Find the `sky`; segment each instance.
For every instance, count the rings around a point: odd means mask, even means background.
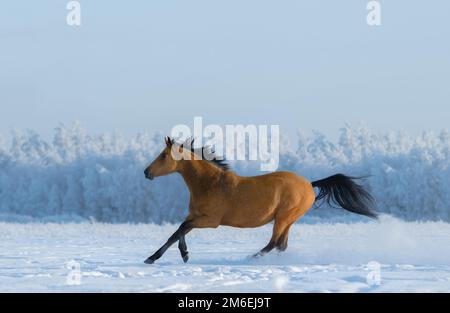
[[[26,1],[10,0],[2,3],[0,11],[0,134],[8,135],[13,128],[34,130],[44,136],[50,136],[56,126],[77,121],[91,133],[118,131],[128,136],[140,132],[168,131],[178,123],[192,125],[194,116],[202,116],[205,124],[279,124],[282,133],[293,136],[298,128],[308,131],[315,129],[332,136],[345,124],[365,123],[374,130],[402,129],[412,133],[447,128],[450,120],[450,2],[445,0],[423,1],[381,1],[381,26],[367,26],[366,0],[330,1],[203,0],[137,1],[81,1],[81,27],[66,24],[67,1],[57,0]]]

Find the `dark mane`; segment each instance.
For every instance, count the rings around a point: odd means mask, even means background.
[[[230,167],[226,160],[222,157],[215,155],[215,151],[209,146],[205,146],[194,148],[194,138],[189,138],[182,142],[177,142],[173,139],[168,137],[166,140],[166,144],[171,145],[175,144],[185,149],[189,149],[193,153],[202,158],[201,159],[211,163],[216,166],[225,171],[230,170]]]

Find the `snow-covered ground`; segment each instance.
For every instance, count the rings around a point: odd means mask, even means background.
[[[256,260],[247,257],[265,245],[271,234],[271,225],[256,229],[238,229],[223,227],[213,230],[194,230],[186,237],[191,260],[184,265],[175,245],[155,265],[146,265],[142,261],[163,243],[177,227],[176,225],[75,223],[70,224],[12,223],[0,223],[0,291],[65,292],[107,292],[111,291],[126,292],[247,292],[339,292],[450,291],[450,224],[441,222],[409,223],[383,216],[381,222],[325,224],[296,224],[290,234],[289,248],[284,254],[273,253]],[[368,283],[367,275],[373,278],[375,268],[367,265],[371,260],[381,264],[379,285]],[[77,262],[80,267],[81,279],[77,279]],[[78,281],[79,285],[67,284]],[[72,271],[67,268],[72,264]]]

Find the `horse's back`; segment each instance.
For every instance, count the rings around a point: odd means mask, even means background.
[[[310,202],[315,198],[314,190],[312,186],[311,182],[304,177],[296,174],[292,172],[283,171],[279,171],[255,177],[265,177],[264,181],[270,184],[279,188],[281,193],[285,200],[291,200],[295,204],[303,201]]]
[[[279,172],[274,172],[262,175],[256,176],[246,177],[248,180],[252,180],[256,182],[268,184],[273,187],[280,187],[289,189],[290,192],[292,188],[296,190],[301,189],[305,192],[309,192],[313,191],[313,186],[312,188],[311,182],[304,177],[296,174],[292,172],[284,171],[277,171]]]

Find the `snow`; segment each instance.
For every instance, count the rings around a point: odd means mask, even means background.
[[[295,224],[291,231],[288,250],[283,253],[272,253],[260,259],[248,258],[265,245],[271,234],[271,225],[255,229],[238,229],[227,227],[212,229],[193,230],[186,238],[190,255],[190,261],[184,265],[175,244],[155,265],[144,264],[143,260],[156,250],[178,227],[174,224],[110,224],[90,222],[76,223],[0,223],[0,292],[26,291],[35,292],[243,292],[417,292],[450,292],[450,251],[447,247],[450,236],[450,224],[442,222],[407,222],[384,215],[380,222],[372,222]],[[367,280],[367,276],[373,269],[369,262],[380,263],[380,280],[378,285]]]
[[[92,135],[76,124],[71,127],[60,126],[56,128],[52,141],[45,140],[33,131],[22,132],[16,131],[9,142],[0,138],[0,220],[11,222],[75,222],[92,220],[114,223],[147,223],[180,222],[187,214],[188,192],[179,176],[163,177],[151,182],[144,179],[143,171],[146,166],[163,147],[163,134],[140,134],[126,139],[120,133]],[[280,170],[291,170],[312,180],[320,179],[339,172],[357,176],[370,175],[366,183],[378,202],[378,210],[409,221],[450,221],[450,134],[445,130],[438,134],[428,132],[415,136],[402,132],[376,133],[364,126],[346,126],[341,129],[338,140],[332,140],[317,132],[307,134],[300,132],[295,142],[290,142],[285,138],[281,139]],[[340,210],[323,207],[309,212],[305,220],[313,223],[323,221],[361,221],[357,218]],[[258,163],[254,161],[236,161],[231,164],[237,173],[243,175],[261,174]]]

